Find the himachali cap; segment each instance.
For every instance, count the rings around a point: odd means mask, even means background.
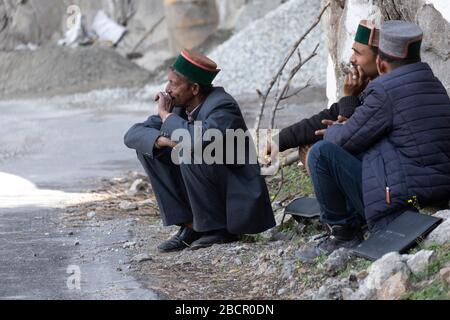
[[[423,36],[423,32],[421,28],[414,23],[396,20],[392,21],[387,21],[381,25],[380,44],[379,48],[381,52],[394,59],[420,59],[421,55],[421,47]]]
[[[366,20],[362,20],[359,25],[356,33],[355,40],[357,42],[366,45],[374,47],[378,47],[379,43],[379,35],[380,31],[373,22]]]
[[[202,54],[196,52],[192,52],[187,50],[183,50],[173,65],[172,68],[192,82],[197,83],[203,85],[211,85],[217,74],[222,70],[218,69],[218,68],[216,63]]]

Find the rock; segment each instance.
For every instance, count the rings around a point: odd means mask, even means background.
[[[287,289],[286,288],[282,288],[277,291],[277,295],[280,296],[286,293],[287,291]]]
[[[136,242],[127,242],[123,244],[123,249],[127,249],[133,247],[137,246],[136,245]]]
[[[450,267],[446,267],[446,268],[441,269],[439,273],[443,281],[446,281],[450,286]]]
[[[131,262],[142,263],[142,262],[153,261],[153,259],[150,255],[146,254],[141,254],[134,256],[131,260]]]
[[[359,272],[356,275],[357,279],[360,281],[364,279],[368,276],[368,274],[367,270],[363,270]]]
[[[130,188],[127,192],[127,195],[131,196],[135,196],[141,194],[145,194],[149,185],[149,184],[142,179],[136,179],[132,184]]]
[[[283,265],[282,273],[281,274],[281,278],[285,280],[291,280],[293,277],[294,269],[295,269],[293,260],[289,260],[291,261],[285,261]]]
[[[450,210],[441,210],[443,211],[439,211],[432,216],[436,217],[441,218],[445,220],[450,220]]]
[[[276,201],[272,203],[272,207],[274,211],[276,210],[283,209],[283,207],[281,203],[282,202]]]
[[[149,206],[153,206],[155,203],[153,200],[149,199],[142,201],[138,203],[138,207],[140,208]]]
[[[239,258],[235,258],[234,260],[234,264],[238,266],[241,266],[243,264],[241,260]]]
[[[407,289],[407,283],[408,279],[407,275],[403,272],[398,272],[383,283],[381,287],[377,292],[377,298],[380,300],[400,300],[405,293]]]
[[[402,258],[400,254],[396,252],[392,252],[387,254],[380,259],[376,261],[369,267],[368,272],[369,274],[365,280],[366,284],[371,288],[380,289],[382,284],[389,278],[393,275],[399,272],[403,272],[408,276],[410,272],[407,266],[402,260]]]
[[[268,265],[270,266],[265,270],[264,275],[265,276],[270,276],[276,274],[278,270],[276,266],[272,265]]]
[[[352,300],[366,300],[373,299],[377,294],[377,290],[381,289],[382,285],[391,277],[399,272],[404,273],[407,278],[409,275],[410,271],[405,262],[402,261],[402,256],[398,253],[392,252],[387,254],[380,259],[374,262],[367,270],[368,274],[361,284],[357,291],[352,296]]]
[[[441,245],[445,243],[450,242],[450,220],[445,220],[443,223],[438,226],[435,230],[430,233],[425,242],[425,245],[431,245],[434,243]]]
[[[425,271],[430,263],[434,261],[436,258],[434,251],[426,250],[421,250],[412,257],[407,261],[407,264],[412,273],[416,275],[420,273]]]
[[[77,241],[73,244],[76,246],[80,245],[80,243],[81,242]]]
[[[341,291],[342,299],[345,300],[355,300],[353,299],[354,295],[354,291],[350,288],[343,288]]]
[[[366,285],[361,285],[356,291],[352,293],[347,290],[344,291],[346,295],[345,298],[347,300],[370,300],[374,298],[377,292],[376,289],[367,287]]]
[[[313,300],[341,300],[343,299],[342,294],[342,290],[347,287],[346,285],[346,281],[344,280],[337,280],[333,278],[331,278],[326,281],[324,285],[320,287],[318,292],[313,298]]]
[[[141,179],[142,180],[145,182],[149,183],[149,180],[147,175],[143,173],[134,171],[136,172],[134,172],[131,173],[131,179],[129,180],[133,181]]]
[[[133,211],[138,209],[138,208],[137,204],[126,201],[124,201],[120,203],[119,206],[120,209],[126,211]]]
[[[87,217],[88,219],[92,219],[96,216],[96,212],[94,211],[89,212],[87,213]]]
[[[337,273],[343,270],[347,267],[347,263],[351,260],[351,255],[348,249],[344,248],[340,248],[332,253],[327,259],[324,264],[326,270],[329,272]]]
[[[300,299],[301,300],[313,300],[316,295],[313,290],[309,289],[305,291],[301,294]]]

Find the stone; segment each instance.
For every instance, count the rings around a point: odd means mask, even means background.
[[[241,260],[239,258],[235,258],[234,260],[234,264],[238,266],[241,266],[243,264]]]
[[[363,284],[355,292],[351,293],[348,290],[343,292],[347,293],[346,294],[345,298],[347,299],[345,300],[370,300],[374,298],[377,292],[375,288],[369,288],[367,285]]]
[[[136,245],[136,242],[127,242],[123,244],[123,248],[126,249],[133,247],[137,246]]]
[[[325,268],[328,272],[338,273],[346,268],[348,263],[351,259],[351,255],[348,249],[344,248],[340,248],[332,253],[327,259],[324,264]]]
[[[146,254],[141,254],[134,256],[131,260],[131,262],[142,263],[142,262],[153,261],[153,259],[150,255]]]
[[[442,278],[443,281],[446,281],[450,286],[450,267],[446,267],[446,268],[441,269],[439,273],[441,278]]]
[[[407,264],[412,273],[416,275],[423,272],[427,269],[428,265],[436,259],[436,256],[434,251],[426,250],[421,250],[410,258],[409,260],[408,258]]]
[[[342,300],[353,300],[354,291],[350,288],[344,288],[341,290]]]
[[[291,261],[285,261],[283,265],[282,273],[281,274],[281,278],[285,280],[289,280],[293,278],[294,270],[295,269],[294,265],[294,261],[290,260]]]
[[[142,179],[136,179],[132,184],[130,188],[127,192],[127,195],[131,196],[135,196],[141,194],[145,194],[149,185],[149,184]]]
[[[433,216],[436,217],[441,218],[445,220],[450,220],[450,210],[444,210],[436,212]]]
[[[286,293],[287,291],[287,289],[286,288],[282,288],[277,291],[277,295],[280,296]]]
[[[377,298],[380,300],[400,300],[407,290],[407,283],[408,279],[407,275],[403,272],[398,272],[383,283],[381,287],[377,292]]]
[[[313,298],[313,300],[341,300],[343,299],[342,294],[342,290],[347,287],[346,285],[346,281],[344,280],[337,280],[333,278],[331,278],[326,281],[324,285],[320,287],[318,292],[317,293]]]
[[[425,242],[425,245],[439,244],[440,245],[450,242],[450,220],[446,220],[441,224],[434,230],[430,233]]]
[[[402,260],[402,258],[400,254],[396,252],[392,252],[387,254],[380,259],[376,261],[369,267],[368,272],[369,274],[365,280],[366,284],[370,287],[377,289],[381,288],[381,285],[389,278],[393,275],[399,272],[402,272],[408,275],[410,271],[407,266]]]
[[[95,211],[91,211],[87,213],[87,217],[88,219],[92,219],[96,216],[96,212]]]
[[[153,200],[149,199],[142,201],[138,203],[138,207],[140,208],[149,206],[153,206],[155,203]]]
[[[138,209],[138,208],[137,204],[126,201],[122,201],[119,205],[119,207],[121,210],[128,211],[134,211]]]

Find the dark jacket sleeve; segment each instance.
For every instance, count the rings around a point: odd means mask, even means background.
[[[140,153],[144,154],[152,158],[155,156],[155,144],[157,139],[161,136],[160,131],[162,124],[162,119],[158,116],[151,116],[146,122],[142,123],[135,124],[126,134],[124,138],[124,143],[128,148],[133,149]]]
[[[360,105],[360,101],[358,97],[343,97],[339,102],[332,105],[330,109],[326,109],[308,119],[305,119],[293,125],[282,130],[279,135],[279,148],[281,152],[291,148],[295,148],[304,145],[313,144],[322,139],[322,137],[316,136],[315,133],[317,130],[326,129],[326,126],[322,124],[322,120],[332,120],[336,121],[339,115],[341,115],[350,118],[356,108]]]
[[[326,133],[324,139],[343,147],[344,149],[353,154],[359,154],[365,151],[375,144],[391,130],[392,126],[392,106],[388,96],[381,84],[372,83],[368,88],[366,98],[363,105],[357,108],[354,115],[343,125],[335,125],[329,128]]]
[[[212,108],[205,120],[192,123],[189,122],[178,115],[174,114],[167,118],[167,120],[162,124],[160,134],[161,135],[169,138],[176,142],[180,142],[181,138],[183,138],[182,133],[189,133],[190,142],[192,147],[194,147],[196,143],[202,143],[203,147],[211,142],[201,139],[194,139],[197,137],[201,138],[209,129],[218,130],[224,136],[226,135],[228,129],[237,129],[242,128],[243,121],[242,116],[238,108],[232,103],[225,102],[217,105]],[[176,131],[180,129],[184,131],[179,131],[180,137]],[[198,123],[199,127],[195,127]],[[199,128],[200,130],[196,132]]]

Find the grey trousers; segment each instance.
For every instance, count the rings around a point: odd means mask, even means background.
[[[165,226],[179,225],[180,226],[187,223],[193,223],[194,230],[198,232],[205,232],[223,229],[226,229],[227,224],[226,209],[226,192],[227,168],[222,165],[175,165],[171,160],[171,153],[169,149],[159,152],[157,156],[153,159],[138,152],[137,155],[149,178],[151,183],[160,209],[161,217]]]

